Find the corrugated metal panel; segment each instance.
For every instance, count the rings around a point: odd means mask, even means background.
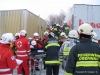
[[[26,29],[28,33],[28,37],[32,37],[33,35],[33,33],[38,32],[38,17],[30,12],[29,11],[25,11],[29,13],[25,14],[27,15],[27,29]]]
[[[38,16],[37,16],[29,11],[27,10],[10,10],[8,11],[0,11],[0,37],[3,33],[8,32],[10,32],[14,34],[17,32],[18,32],[22,29],[25,29],[27,31],[28,35],[27,37],[32,37],[34,32],[38,32],[38,24],[39,20]],[[41,25],[45,24],[44,26],[46,26],[46,22],[47,21],[44,21],[42,22],[43,19],[40,18],[40,23]],[[42,31],[43,31],[41,28],[41,26],[39,26],[39,30]],[[40,36],[42,36],[41,32],[39,32]]]

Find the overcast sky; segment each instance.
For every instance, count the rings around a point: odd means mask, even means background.
[[[62,10],[66,12],[67,12],[67,11],[70,6],[71,8],[73,4],[89,4],[100,5],[100,0],[0,0],[0,10],[5,10],[20,9],[27,9],[37,15],[41,15],[39,16],[45,19],[49,16],[47,15],[53,14],[51,13],[55,14],[59,14],[60,10]]]

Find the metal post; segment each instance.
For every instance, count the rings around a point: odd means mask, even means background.
[[[39,32],[40,21],[40,14],[38,17],[38,34],[40,31]]]

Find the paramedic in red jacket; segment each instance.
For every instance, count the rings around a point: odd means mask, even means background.
[[[13,69],[17,68],[18,66],[13,53],[11,52],[10,48],[10,44],[12,41],[13,39],[14,41],[14,38],[12,34],[13,33],[6,33],[2,35],[0,42],[0,75],[13,75],[12,72],[13,74]]]
[[[36,41],[36,45],[34,45],[34,48],[37,50],[41,50],[42,48],[42,42],[40,40],[39,34],[37,32],[33,34],[33,40]],[[35,69],[38,70],[39,70],[38,65],[38,61],[35,65]],[[38,60],[39,62],[39,59]]]
[[[22,74],[22,67],[24,69],[25,73],[25,75],[29,75],[29,60],[28,62],[30,55],[30,46],[28,42],[28,39],[26,38],[27,32],[25,30],[21,30],[20,32],[20,36],[19,39],[16,40],[15,44],[17,52],[16,54],[16,58],[24,61],[23,62],[20,66],[19,64],[18,70],[18,74]]]

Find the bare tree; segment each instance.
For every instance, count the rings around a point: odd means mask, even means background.
[[[49,16],[47,20],[46,19],[47,25],[51,25],[50,26],[55,23],[62,25],[64,20],[65,20],[66,14],[63,10],[61,10],[59,15],[52,14],[50,15]]]

